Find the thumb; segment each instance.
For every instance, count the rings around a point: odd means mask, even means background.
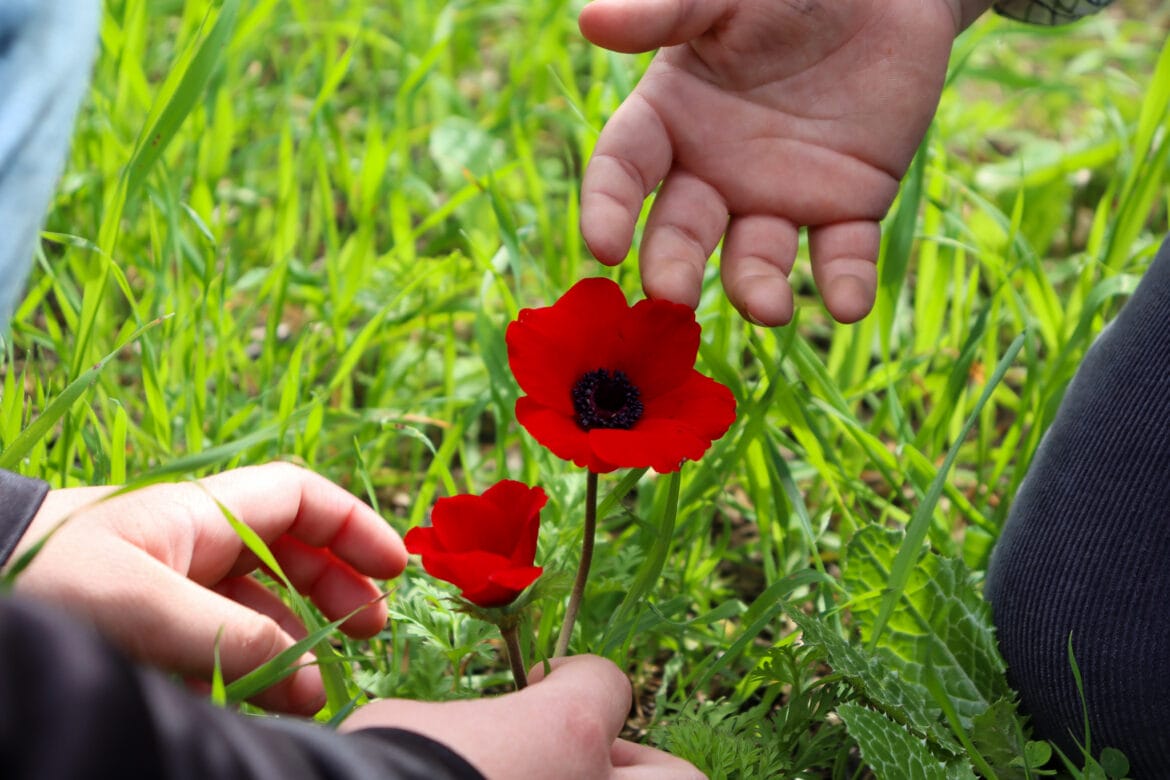
[[[578,714],[592,715],[614,739],[620,733],[630,709],[632,698],[631,684],[625,674],[612,661],[593,655],[578,655],[553,659],[535,666],[529,672],[530,685],[518,694],[516,698],[526,698],[536,711],[555,711],[569,704]]]
[[[616,51],[630,53],[648,51],[659,47],[677,45],[701,36],[732,10],[735,0],[594,0],[583,8],[579,17],[579,27],[583,35],[594,44]]]

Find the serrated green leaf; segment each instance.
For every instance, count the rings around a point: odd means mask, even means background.
[[[922,548],[911,570],[897,604],[877,642],[897,657],[899,667],[908,680],[923,685],[926,667],[933,667],[949,700],[953,703],[964,729],[970,733],[974,718],[999,701],[1013,698],[994,637],[989,608],[971,581],[970,574],[960,560],[942,558]],[[871,641],[880,606],[887,593],[893,564],[904,542],[901,533],[873,526],[857,532],[847,547],[843,569],[843,581],[852,598],[851,610],[864,641]]]
[[[898,664],[883,650],[872,652],[861,646],[850,643],[829,626],[818,615],[807,615],[791,607],[787,613],[800,629],[805,642],[821,648],[834,672],[842,677],[863,701],[885,714],[903,728],[954,756],[961,755],[961,749],[940,722],[941,710],[930,700],[923,686],[902,680],[893,670]]]
[[[962,762],[952,762],[951,766],[939,760],[921,739],[883,714],[857,704],[844,703],[837,710],[849,732],[857,741],[863,758],[878,778],[893,780],[944,780],[976,777],[973,770]]]

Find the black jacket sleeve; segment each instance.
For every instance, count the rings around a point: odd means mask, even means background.
[[[40,506],[49,489],[48,485],[42,481],[23,477],[0,469],[0,566],[6,563]]]
[[[482,780],[482,775],[456,753],[424,736],[398,729],[374,729],[340,734],[308,721],[270,717],[250,717],[217,708],[181,689],[159,673],[134,666],[84,626],[36,602],[15,597],[0,598],[0,766],[9,780],[84,777],[158,778],[192,780],[297,780],[315,778],[383,778],[391,780]]]

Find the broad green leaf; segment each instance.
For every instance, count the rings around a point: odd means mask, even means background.
[[[823,649],[827,661],[835,673],[843,678],[865,703],[881,712],[922,741],[928,742],[945,754],[955,756],[961,754],[961,749],[941,722],[941,709],[932,701],[924,687],[910,680],[903,679],[898,671],[898,661],[884,650],[873,651],[849,642],[828,625],[822,617],[789,608],[787,613],[800,629],[805,642]]]
[[[1014,701],[1004,700],[997,702],[974,718],[971,740],[980,753],[995,770],[1000,780],[1025,780],[1029,775],[1028,769],[1035,770],[1047,763],[1047,756],[1041,761],[1033,761],[1035,750],[1030,755],[1024,736],[1021,721]]]
[[[945,780],[967,778],[974,780],[975,776],[969,765],[957,761],[953,768],[936,758],[921,740],[881,713],[853,703],[845,703],[837,709],[849,732],[857,741],[863,758],[881,780]]]
[[[989,608],[971,581],[971,576],[960,560],[942,558],[921,547],[897,603],[876,645],[896,655],[901,673],[916,684],[924,684],[928,666],[936,672],[947,696],[953,703],[965,730],[971,730],[974,718],[999,701],[1012,698],[1005,676],[1005,667],[996,646]],[[851,598],[850,604],[855,623],[866,643],[873,639],[879,607],[888,590],[892,567],[905,542],[902,533],[873,526],[860,530],[847,546],[842,577]]]

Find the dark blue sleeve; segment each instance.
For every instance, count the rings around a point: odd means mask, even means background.
[[[1010,680],[1039,735],[1056,741],[1069,755],[1080,756],[1074,740],[1084,742],[1086,713],[1093,747],[1121,748],[1130,761],[1133,777],[1166,777],[1170,762],[1170,390],[1170,243],[1167,239],[1130,300],[1094,342],[1077,371],[1021,485],[991,560],[986,586]],[[1070,642],[1082,678],[1083,699],[1069,657]]]
[[[373,729],[341,734],[307,720],[247,716],[217,708],[185,691],[159,673],[133,665],[86,627],[44,605],[14,597],[0,598],[0,765],[7,780],[96,777],[147,777],[162,780],[295,780],[377,778],[388,780],[482,780],[482,775],[456,753],[425,736],[398,729]]]
[[[40,506],[49,489],[48,485],[42,481],[23,477],[0,469],[0,566],[6,563]]]

